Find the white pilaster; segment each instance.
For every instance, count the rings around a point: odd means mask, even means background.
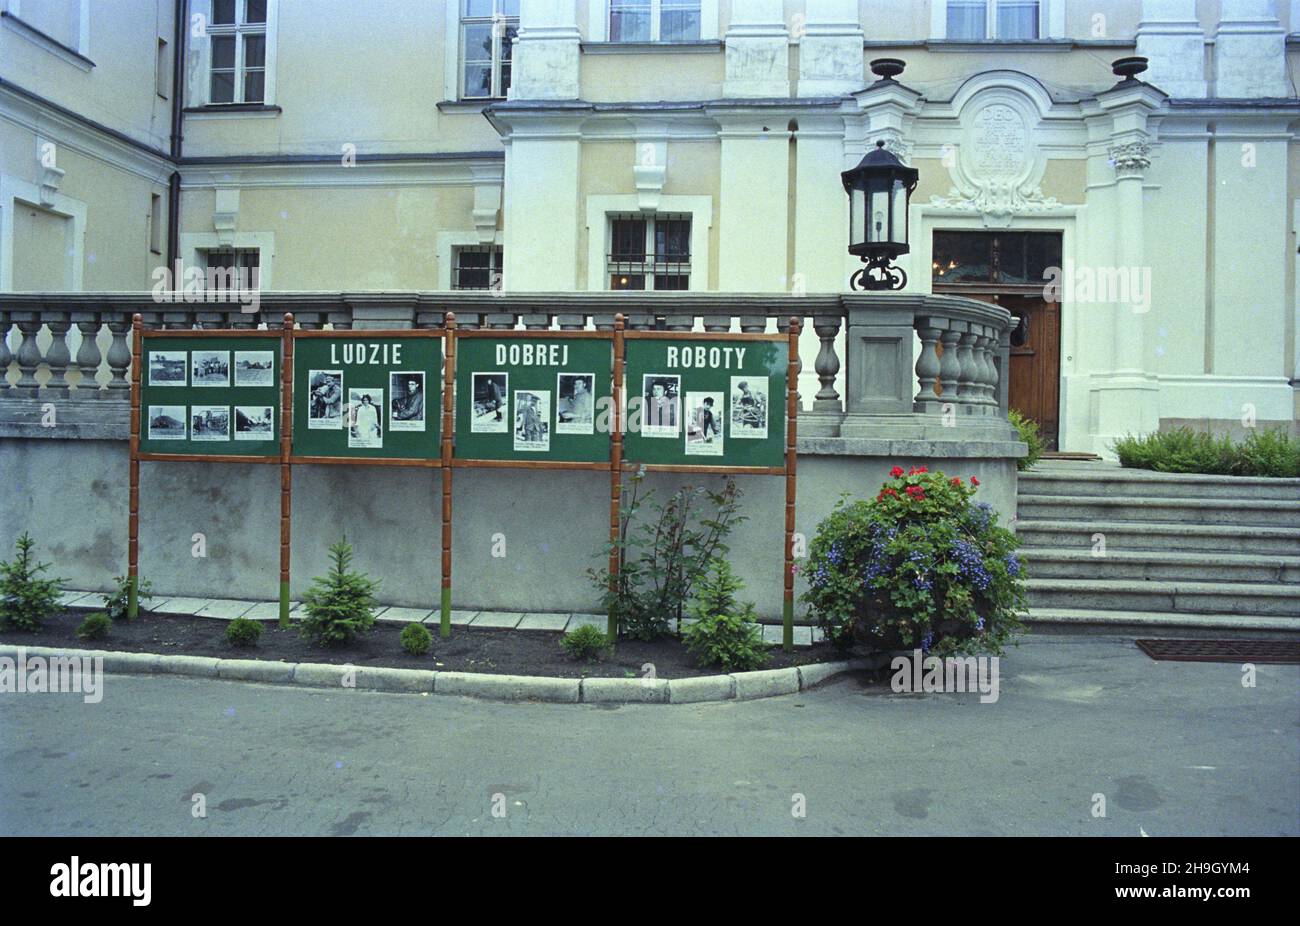
[[[575,0],[526,0],[521,6],[520,25],[513,49],[513,62],[509,98],[520,100],[575,100],[580,95],[580,35],[577,23]]]
[[[1291,96],[1291,91],[1286,71],[1285,32],[1277,18],[1275,0],[1222,0],[1220,21],[1215,32],[1215,96],[1222,98],[1277,98]]]
[[[863,31],[858,20],[858,5],[856,0],[807,0],[804,22],[794,31],[800,43],[798,93],[801,97],[842,95],[861,89],[865,82],[864,77]]]
[[[725,60],[724,97],[789,97],[789,33],[783,17],[782,0],[746,0],[734,6],[732,22],[725,37]]]
[[[1136,53],[1149,59],[1149,69],[1142,78],[1176,98],[1204,98],[1207,91],[1205,76],[1205,35],[1197,18],[1196,0],[1142,0],[1141,17],[1136,38]]]
[[[719,265],[718,288],[722,291],[777,292],[788,290],[790,281],[786,278],[789,153],[789,136],[786,117],[755,114],[717,114],[721,152],[719,220]]]

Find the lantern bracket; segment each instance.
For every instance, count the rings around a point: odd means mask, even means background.
[[[853,290],[900,290],[906,285],[907,275],[903,269],[892,265],[889,256],[881,254],[861,257],[864,266],[851,275],[850,285]]]

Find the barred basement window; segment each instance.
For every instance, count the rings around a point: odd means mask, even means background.
[[[503,249],[498,246],[468,246],[455,249],[453,262],[451,288],[457,290],[485,290],[501,288],[503,260]]]
[[[211,249],[201,253],[205,261],[206,281],[208,286],[220,292],[254,290],[260,287],[260,255],[258,249]]]
[[[609,248],[607,263],[610,290],[689,290],[691,216],[671,214],[647,217],[639,214],[627,215],[610,215],[609,220]]]

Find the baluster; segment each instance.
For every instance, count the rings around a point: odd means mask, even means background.
[[[665,318],[665,325],[667,330],[672,331],[691,331],[694,326],[694,315],[672,315]]]
[[[996,342],[995,330],[983,325],[979,342],[979,358],[981,367],[979,400],[981,405],[985,407],[985,411],[990,407],[996,404],[996,392],[997,372],[993,359],[993,348]]]
[[[205,330],[218,330],[226,327],[226,314],[218,311],[199,311],[194,314],[194,323],[199,328]]]
[[[597,314],[592,316],[592,321],[595,329],[599,331],[611,331],[614,329],[615,319],[614,315]]]
[[[0,392],[7,391],[9,387],[7,376],[9,368],[13,359],[13,355],[9,347],[8,338],[12,324],[10,313],[6,311],[0,311]]]
[[[77,388],[78,393],[86,392],[80,398],[96,398],[99,391],[99,385],[96,376],[103,358],[97,340],[101,326],[97,313],[89,312],[77,312],[72,315],[82,339],[76,357],[76,364],[81,374],[81,380]]]
[[[562,314],[554,316],[560,330],[584,330],[586,322],[586,316],[582,314]]]
[[[456,329],[463,329],[476,330],[482,328],[483,316],[481,313],[471,313],[467,312],[463,313],[457,309],[456,314]],[[440,325],[444,322],[440,321]]]
[[[975,410],[974,406],[979,403],[979,388],[978,379],[979,371],[976,361],[974,350],[978,337],[978,325],[971,323],[966,331],[961,335],[957,353],[960,369],[957,392],[968,414]]]
[[[261,316],[260,312],[247,312],[242,311],[229,314],[226,319],[226,324],[231,328],[237,330],[246,330],[258,328],[261,321]]]
[[[922,343],[922,350],[916,362],[915,369],[919,383],[919,390],[914,401],[914,411],[922,413],[939,412],[941,403],[935,389],[941,369],[936,347],[939,342],[942,331],[936,324],[938,320],[926,317],[916,319],[915,329]]]
[[[294,315],[296,327],[302,330],[323,330],[325,319],[324,313],[320,312],[304,311],[296,311]]]
[[[746,333],[765,333],[767,324],[767,316],[746,316],[742,315],[739,318],[741,332]]]
[[[841,412],[840,396],[835,388],[835,381],[841,365],[835,349],[835,342],[841,327],[842,319],[838,317],[815,317],[813,325],[816,334],[820,340],[820,348],[814,362],[814,367],[820,383],[820,388],[814,399],[813,410]]]
[[[35,398],[38,394],[39,387],[35,374],[41,362],[41,355],[36,342],[37,336],[42,326],[38,313],[21,312],[13,314],[21,337],[16,355],[20,371],[20,378],[14,387],[18,396]]]
[[[353,329],[354,325],[354,319],[353,314],[350,308],[346,308],[342,310],[324,312],[325,318],[331,325],[334,330],[344,331]]]
[[[526,314],[521,314],[520,318],[526,330],[546,330],[550,328],[551,318],[549,314],[530,313]]]
[[[129,401],[130,395],[130,382],[127,375],[131,364],[131,349],[126,340],[133,327],[129,315],[114,313],[105,321],[113,337],[106,358],[110,370],[111,378],[100,398],[112,400]]]
[[[963,333],[964,323],[953,320],[946,320],[947,328],[941,333],[941,342],[943,346],[943,352],[940,358],[940,378],[943,404],[947,405],[951,404],[954,410],[962,403],[959,391],[961,366],[958,356],[958,343]]]
[[[796,351],[795,377],[796,395],[797,401],[802,408],[802,395],[798,391],[798,386],[803,365],[801,352]],[[788,334],[790,330],[790,315],[776,316],[776,327],[778,331],[783,334]]]
[[[730,331],[731,323],[731,316],[728,315],[724,316],[706,315],[701,317],[705,332],[725,333]]]
[[[486,328],[498,330],[507,330],[514,329],[516,325],[516,315],[513,313],[497,313],[485,315]]]

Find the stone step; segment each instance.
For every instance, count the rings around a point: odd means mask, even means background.
[[[1167,636],[1202,639],[1248,637],[1291,639],[1300,635],[1300,618],[1255,615],[1215,614],[1060,608],[1035,608],[1023,619],[1033,632],[1085,632]]]
[[[1068,495],[1039,495],[1022,492],[1018,494],[1017,519],[1042,519],[1075,520],[1087,523],[1103,520],[1195,524],[1252,525],[1295,528],[1300,525],[1300,500],[1217,499],[1119,495],[1103,496]]]
[[[1078,609],[1115,611],[1124,610],[1155,612],[1242,614],[1300,618],[1300,597],[1294,587],[1268,584],[1094,579],[1030,578],[1026,582],[1031,609]]]
[[[1297,586],[1296,593],[1300,597],[1300,557],[1268,556],[1219,553],[1208,559],[1205,553],[1150,551],[1115,551],[1108,548],[1105,556],[1093,556],[1089,548],[1022,548],[1021,557],[1029,575],[1035,578],[1108,579],[1288,584]]]
[[[1300,479],[1290,479],[1167,473],[1122,468],[1112,465],[1081,466],[1040,468],[1020,474],[1018,480],[1019,493],[1040,496],[1128,496],[1143,495],[1184,498],[1239,498],[1263,500],[1300,501]]]
[[[1027,519],[1019,518],[1014,526],[1027,551],[1045,548],[1092,549],[1095,535],[1103,534],[1108,553],[1128,551],[1150,551],[1228,553],[1263,555],[1300,556],[1300,528],[1191,524],[1101,520]]]

